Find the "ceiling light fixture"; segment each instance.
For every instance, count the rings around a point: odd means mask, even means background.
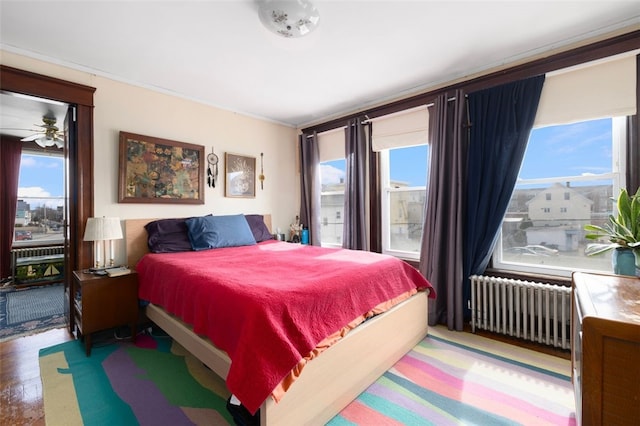
[[[43,119],[43,125],[35,125],[42,128],[45,130],[39,130],[33,135],[21,139],[21,141],[33,141],[41,147],[44,148],[54,146],[54,145],[59,149],[64,146],[64,140],[61,138],[64,137],[64,132],[60,132],[58,127],[56,125],[56,117],[45,117]]]
[[[55,146],[59,149],[60,149],[64,146],[64,142],[60,139],[56,137],[44,136],[43,137],[36,139],[34,142],[38,145],[43,148]]]
[[[264,26],[271,31],[281,36],[288,38],[292,38],[301,37],[307,35],[317,27],[320,17],[317,9],[310,0],[261,0],[259,6],[259,17]]]

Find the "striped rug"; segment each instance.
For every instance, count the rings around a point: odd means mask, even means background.
[[[573,394],[569,376],[569,361],[476,336],[472,334],[451,332],[441,327],[433,327],[425,339],[331,421],[328,425],[517,425],[575,425]],[[95,347],[88,358],[80,341],[72,341],[40,350],[40,364],[46,421],[48,425],[191,425],[225,425],[234,424],[224,405],[228,394],[223,382],[171,339],[141,335],[135,345],[125,341]]]
[[[330,426],[356,425],[575,425],[574,395],[570,377],[570,361],[470,334],[449,331],[441,327],[432,327],[425,339],[330,422]]]

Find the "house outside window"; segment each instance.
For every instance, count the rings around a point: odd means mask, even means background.
[[[344,202],[346,159],[342,159],[320,162],[321,191],[321,216],[323,219],[320,233],[322,246],[330,246],[342,247],[343,233]]]
[[[517,183],[501,229],[501,234],[494,252],[493,264],[495,268],[524,272],[568,276],[575,270],[611,272],[611,255],[586,256],[584,252],[586,245],[592,242],[584,238],[586,224],[603,224],[614,208],[611,198],[618,193],[624,178],[624,142],[626,138],[625,117],[584,121],[571,124],[539,128],[532,131]],[[521,247],[543,247],[532,252]]]
[[[13,246],[17,247],[44,244],[59,243],[63,241],[64,206],[64,159],[62,155],[50,154],[39,154],[28,152],[24,152],[21,157],[18,188],[18,196],[14,229]]]
[[[382,239],[383,253],[389,254],[408,259],[419,259],[425,208],[428,155],[428,145],[423,145],[385,150],[380,151],[382,183]]]

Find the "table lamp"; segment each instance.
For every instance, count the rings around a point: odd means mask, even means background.
[[[84,237],[84,241],[94,241],[94,267],[90,270],[98,270],[114,266],[114,251],[113,240],[119,239],[123,238],[122,230],[119,217],[93,217],[87,219]],[[107,248],[108,246],[109,261],[107,265]]]

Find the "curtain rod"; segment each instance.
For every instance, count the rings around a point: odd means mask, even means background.
[[[365,113],[364,115],[365,119],[362,123],[363,124],[367,124],[371,123],[375,118],[377,118],[384,116],[382,115],[378,117],[375,117],[372,119],[367,116],[369,115]],[[317,133],[324,133],[332,131],[336,131],[342,129],[344,129],[348,126],[344,125],[343,126],[339,126],[329,130],[323,131]],[[427,108],[433,107],[435,103],[434,102],[430,102],[424,105]],[[456,100],[456,96],[454,96],[447,99],[447,102],[450,102]],[[306,134],[307,139],[308,138],[312,137],[312,134]],[[401,110],[390,114],[400,113],[405,110]],[[408,108],[406,109],[411,109],[416,108],[415,105],[414,107]]]
[[[366,120],[362,123],[367,123],[377,118],[384,117],[384,115],[378,116],[380,117],[375,117],[372,119],[369,118],[367,114],[365,114]],[[435,104],[434,102],[430,102],[424,105],[426,108],[430,108],[434,106]],[[447,98],[447,102],[455,101],[456,97],[454,95],[453,97]],[[413,108],[408,108],[404,110],[397,111],[396,113],[390,113],[393,114],[397,114],[401,113],[406,110],[415,108],[417,107],[411,107]],[[466,95],[465,93],[465,97],[466,99]]]

